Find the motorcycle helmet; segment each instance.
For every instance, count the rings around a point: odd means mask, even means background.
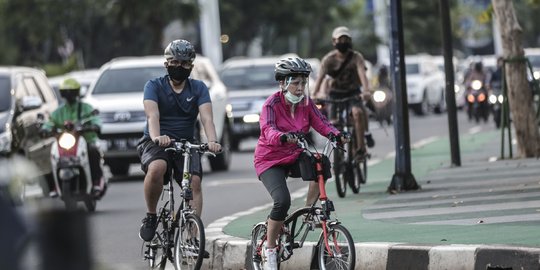
[[[79,97],[80,91],[81,86],[78,81],[72,78],[66,78],[62,83],[59,88],[60,95],[69,103],[74,103],[77,99]]]
[[[287,77],[292,76],[296,76],[301,75],[307,77],[311,73],[312,69],[309,63],[302,59],[297,57],[290,57],[279,60],[275,65],[275,77],[276,81],[280,81],[285,79]]]
[[[177,39],[179,40],[175,40],[168,44],[164,51],[164,55],[167,60],[172,59],[176,60],[180,62],[186,61],[191,62],[195,59],[196,55],[194,47],[189,41],[181,39]]]

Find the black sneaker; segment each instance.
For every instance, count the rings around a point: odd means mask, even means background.
[[[142,240],[147,241],[151,241],[154,237],[157,225],[157,218],[156,214],[147,214],[147,216],[142,220],[142,224],[140,229],[139,236]]]
[[[366,143],[369,148],[370,148],[374,147],[375,143],[375,142],[373,138],[371,133],[367,133],[366,135],[365,133]]]
[[[200,245],[200,243],[198,239],[194,237],[194,238],[191,239],[193,245],[197,247],[201,246]],[[204,250],[203,254],[203,258],[209,258],[210,256],[209,257],[209,252],[205,250]]]

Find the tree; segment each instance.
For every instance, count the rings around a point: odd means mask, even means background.
[[[510,61],[505,65],[505,73],[507,85],[509,90],[508,97],[518,144],[521,157],[540,157],[540,135],[539,128],[537,124],[532,102],[533,98],[526,77],[526,65],[524,61],[514,61],[525,58],[522,43],[522,29],[518,22],[512,1],[510,0],[492,0],[492,2],[495,18],[501,30],[503,53],[504,58]]]

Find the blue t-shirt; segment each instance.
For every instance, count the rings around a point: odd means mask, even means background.
[[[147,82],[144,87],[144,100],[151,100],[157,102],[160,116],[160,135],[166,135],[177,140],[182,139],[192,140],[194,136],[195,126],[196,119],[199,113],[199,106],[205,103],[211,103],[208,87],[201,81],[188,78],[182,92],[178,94],[174,92],[169,83],[169,75],[153,79]],[[144,131],[145,136],[149,137],[148,121]]]

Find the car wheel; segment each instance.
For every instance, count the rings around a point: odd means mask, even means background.
[[[427,98],[426,91],[424,91],[423,98],[421,102],[422,103],[417,104],[413,107],[415,114],[418,115],[422,116],[427,114],[429,109],[429,106]]]
[[[435,113],[440,114],[446,111],[446,105],[444,91],[443,92],[442,90],[441,95],[439,102],[435,108]]]
[[[229,146],[231,145],[231,141],[230,130],[229,126],[225,123],[221,140],[222,152],[214,157],[209,156],[209,161],[212,171],[225,171],[229,168],[231,160],[231,150]]]

